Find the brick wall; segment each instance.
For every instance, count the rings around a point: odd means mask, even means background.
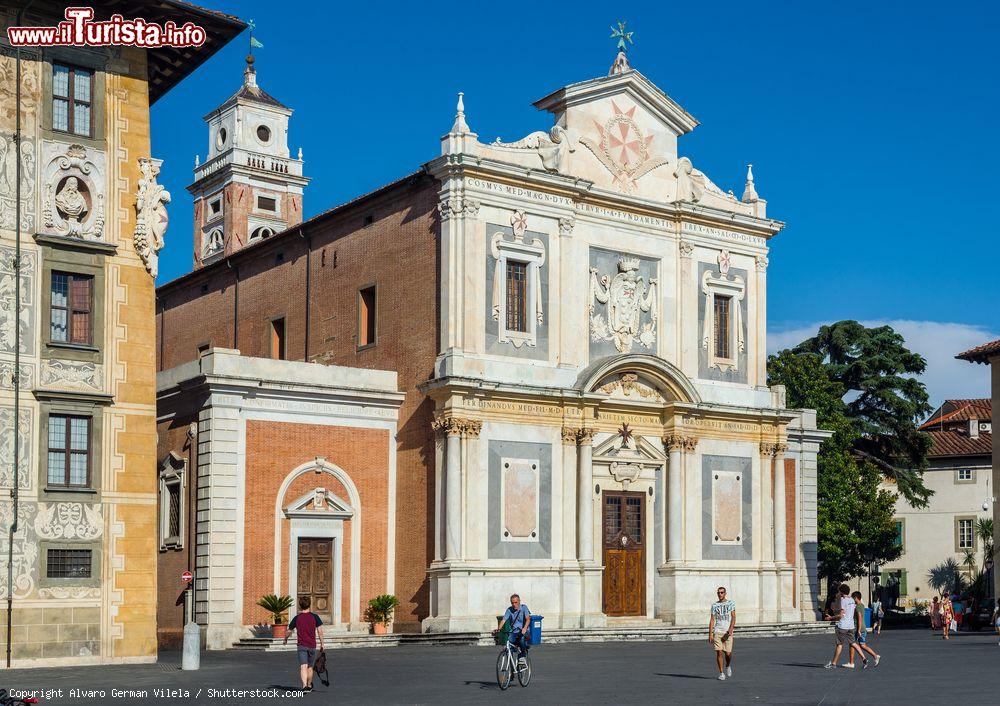
[[[244,591],[243,620],[246,625],[268,621],[268,614],[255,603],[260,597],[273,591],[273,558],[276,550],[282,555],[282,592],[288,592],[288,560],[289,522],[283,518],[281,547],[274,548],[274,526],[275,502],[280,486],[290,470],[319,456],[325,457],[346,472],[358,490],[361,502],[361,596],[350,596],[350,523],[345,523],[342,575],[342,618],[346,621],[349,616],[349,601],[359,601],[362,609],[370,598],[386,592],[386,574],[388,507],[388,432],[383,430],[276,422],[248,421],[247,426],[247,470],[245,510]],[[318,487],[323,487],[350,503],[348,491],[328,474],[307,473],[297,478],[286,491],[279,504],[283,507]]]
[[[402,603],[396,614],[395,630],[419,630],[419,620],[429,615],[426,571],[433,552],[433,439],[430,427],[433,405],[415,387],[431,377],[438,348],[438,261],[437,180],[417,174],[303,224],[304,238],[297,229],[252,246],[227,261],[214,263],[158,289],[159,369],[164,370],[197,357],[198,344],[233,347],[233,302],[238,293],[238,348],[244,355],[265,356],[270,353],[265,334],[269,317],[284,315],[287,359],[397,371],[406,398],[400,410],[397,443],[397,539],[396,594]],[[372,284],[378,287],[377,344],[360,351],[356,348],[357,289]],[[306,271],[309,275],[308,352],[306,337]],[[299,464],[285,463],[288,470]]]
[[[184,586],[179,578],[185,569],[194,569],[193,524],[195,520],[194,505],[197,477],[192,448],[197,443],[195,438],[189,441],[188,432],[190,424],[197,421],[196,414],[161,422],[157,426],[158,449],[157,460],[154,469],[158,481],[160,464],[168,453],[172,451],[188,461],[187,484],[184,508],[186,515],[186,534],[182,549],[159,550],[157,565],[157,638],[159,648],[180,648],[183,636],[184,615],[183,592]],[[156,508],[157,548],[159,548],[159,530],[160,516],[158,503]]]

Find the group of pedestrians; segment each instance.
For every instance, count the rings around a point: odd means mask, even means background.
[[[852,593],[848,584],[841,584],[838,589],[838,597],[831,604],[824,619],[835,623],[835,632],[836,646],[832,660],[825,665],[826,669],[841,668],[855,669],[854,655],[861,658],[863,670],[879,664],[881,657],[868,643],[868,627],[866,623],[865,608],[862,595],[859,590]],[[877,607],[873,606],[873,620],[877,636],[881,627],[881,603]],[[840,660],[845,646],[848,651],[846,663],[841,664]],[[873,658],[874,664],[870,664],[868,656]]]

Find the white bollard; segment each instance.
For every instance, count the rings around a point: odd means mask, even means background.
[[[194,622],[188,622],[184,627],[183,633],[182,670],[196,670],[200,669],[200,655],[201,629],[200,625]]]

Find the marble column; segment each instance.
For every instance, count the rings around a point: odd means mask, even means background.
[[[774,524],[773,469],[774,443],[762,442],[760,446],[760,464],[761,468],[760,481],[760,494],[761,500],[760,513],[762,533],[761,542],[761,562],[772,565],[775,559],[774,552],[775,543]]]
[[[561,559],[566,560],[577,560],[578,556],[577,531],[577,514],[574,510],[578,505],[579,490],[577,488],[577,444],[579,428],[564,427],[561,431],[563,447],[563,505],[562,516],[563,538]]]
[[[445,544],[444,555],[445,561],[453,561],[459,559],[461,555],[462,522],[461,466],[461,442],[462,426],[456,418],[445,418],[443,429],[446,436],[445,465]]]
[[[683,438],[675,433],[664,437],[663,442],[668,457],[667,470],[667,514],[666,561],[677,562],[681,560],[683,526],[682,521],[682,478],[681,453]]]
[[[788,445],[778,443],[774,445],[774,500],[773,504],[774,520],[774,559],[776,563],[787,564],[786,547],[786,509],[784,455]]]
[[[592,442],[594,433],[593,429],[581,429],[578,435],[578,523],[577,527],[578,541],[578,557],[581,562],[590,562],[594,561],[593,538],[593,489]]]

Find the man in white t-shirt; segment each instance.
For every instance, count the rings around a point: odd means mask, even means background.
[[[719,671],[718,679],[723,680],[732,676],[731,661],[732,663],[733,632],[736,622],[736,614],[734,601],[727,599],[727,592],[725,587],[718,587],[717,592],[717,601],[711,606],[709,628],[709,641],[716,653],[717,662]]]
[[[838,589],[838,601],[831,607],[825,620],[835,622],[836,647],[833,659],[824,666],[829,669],[837,667],[843,648],[848,646],[848,662],[841,666],[844,668],[854,668],[853,655],[854,650],[864,661],[864,656],[856,642],[856,625],[855,616],[856,604],[850,596],[850,587],[846,584],[841,584]]]

